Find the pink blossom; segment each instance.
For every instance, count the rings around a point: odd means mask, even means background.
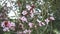
[[[32,19],[34,16],[34,14],[32,13],[30,15]]]
[[[45,22],[48,24],[50,21],[48,18],[44,20],[46,21]]]
[[[28,33],[31,34],[32,31],[31,31],[29,28]]]
[[[15,23],[8,21],[4,21],[1,23],[1,27],[3,27],[3,31],[6,31],[13,26],[14,27],[15,27]]]
[[[7,21],[3,21],[1,24],[1,27],[5,28],[3,27],[9,27],[10,25],[10,21],[6,22]]]
[[[54,17],[50,17],[51,20],[55,20],[55,18]]]
[[[29,11],[32,7],[30,5],[26,5],[26,7]]]
[[[42,26],[46,24],[43,22],[39,22],[39,26]]]
[[[39,22],[39,26],[41,26],[45,25],[45,23],[41,21],[38,19],[37,20],[38,24]]]
[[[7,22],[3,21],[1,24],[1,27],[5,28],[3,27],[8,27],[15,26],[15,23],[9,21]]]
[[[45,25],[44,21],[43,23],[42,21],[42,25]]]
[[[42,26],[41,22],[38,18],[37,21],[39,24],[39,26]]]
[[[40,24],[39,22],[39,26],[42,26],[41,22]]]
[[[17,34],[26,34],[24,32],[18,31]]]
[[[27,29],[22,32],[27,33],[31,34],[32,31],[29,29],[28,31]]]
[[[34,13],[32,9],[30,12],[30,13]]]
[[[15,31],[15,27],[12,26],[10,29],[10,30]]]
[[[11,22],[10,25],[10,27],[8,27],[12,30],[15,30],[15,23]]]
[[[8,27],[6,27],[2,30],[5,32],[6,31],[10,31]]]
[[[15,23],[11,22],[10,25],[11,27],[15,27]]]
[[[22,14],[25,15],[28,13],[26,10],[23,10]]]
[[[21,34],[23,33],[18,31],[17,34]]]
[[[22,32],[27,33],[29,31],[26,29]]]
[[[23,23],[24,21],[27,22],[27,18],[24,16],[23,15],[20,19],[22,20]]]
[[[30,16],[33,17],[34,15],[33,8],[30,12]]]
[[[31,29],[33,27],[33,23],[29,22],[29,24],[28,24]]]

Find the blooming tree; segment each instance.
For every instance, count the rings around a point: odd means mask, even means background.
[[[36,33],[35,34],[43,34],[49,25],[49,23],[53,24],[52,23],[55,20],[54,13],[51,9],[52,6],[51,5],[50,3],[54,1],[48,1],[46,2],[44,0],[0,0],[0,2],[1,4],[0,4],[2,6],[2,9],[1,9],[2,10],[0,14],[0,18],[2,20],[3,19],[3,22],[1,22],[1,27],[2,27],[2,29],[4,32],[10,32],[13,31],[14,33],[16,33],[16,34],[33,34],[35,30]],[[11,22],[9,19],[14,19],[15,21],[14,22]],[[3,13],[5,13],[3,14]],[[8,19],[8,18],[10,18]],[[45,27],[43,28],[43,27]],[[52,12],[51,11],[52,11]],[[15,23],[14,23],[15,22]],[[52,28],[52,27],[51,27]],[[39,30],[40,29],[40,30]]]

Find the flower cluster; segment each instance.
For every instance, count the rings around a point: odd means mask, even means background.
[[[1,23],[1,27],[3,27],[3,31],[6,31],[15,30],[15,23],[8,21],[4,21]]]
[[[47,24],[51,21],[56,19],[54,17],[50,17],[44,20],[46,21],[43,22],[38,19],[37,20],[38,24],[39,22],[39,26],[41,26],[45,25],[45,22]]]
[[[31,34],[32,30],[28,29],[30,30],[25,29],[23,32],[19,31],[17,31],[17,34],[27,34],[25,33]]]
[[[21,13],[19,15],[17,13],[14,12],[17,18],[17,20],[19,20],[19,23],[16,23],[16,24],[13,22],[7,20],[6,21],[1,22],[1,26],[3,28],[3,30],[5,32],[7,31],[9,32],[11,30],[15,31],[15,30],[17,31],[17,34],[31,34],[32,30],[34,27],[37,28],[37,26],[41,27],[49,24],[50,21],[52,21],[56,19],[53,16],[47,17],[47,18],[42,18],[42,17],[44,17],[44,14],[42,15],[40,13],[44,13],[41,10],[37,8],[38,11],[35,10],[36,7],[35,6],[34,4],[27,4],[25,6],[26,9],[22,10]],[[22,7],[22,5],[20,5],[20,3],[18,2],[18,5],[15,5],[16,3],[13,3],[13,4],[8,2],[7,4],[9,4],[9,5],[7,5],[7,7],[12,7],[12,9],[11,8],[9,8],[10,9],[10,12],[12,10],[12,11],[18,10],[20,8],[20,6]],[[44,1],[41,0],[41,3],[40,4]],[[18,5],[19,5],[19,8],[18,8]],[[10,4],[12,4],[11,6]],[[17,8],[15,6],[17,6]],[[36,25],[36,23],[38,24]],[[28,27],[26,27],[27,25]],[[45,19],[43,20],[43,19]],[[17,27],[15,28],[15,27]],[[44,3],[43,4],[44,4]],[[15,5],[15,6],[14,6]],[[17,14],[17,15],[16,14]],[[0,15],[1,16],[1,15]],[[38,19],[39,18],[39,19]],[[41,18],[41,19],[40,18]],[[42,20],[41,20],[42,19]],[[17,29],[17,30],[16,30]],[[18,29],[19,29],[19,30]],[[22,31],[21,31],[22,30]]]
[[[1,27],[2,27],[4,32],[7,31],[13,30],[14,32],[16,25],[16,24],[10,21],[4,21],[2,22],[1,23]],[[50,17],[46,19],[45,20],[44,22],[43,22],[38,19],[37,20],[38,24],[40,27],[45,25],[45,22],[46,22],[47,25],[50,21],[55,20],[54,17]],[[25,30],[22,31],[24,32],[18,31],[17,34],[21,33],[20,34],[24,33],[24,34],[28,33],[31,34],[32,31],[29,29],[30,30],[25,29],[23,24],[21,23],[19,23],[19,29],[23,29],[24,29]],[[34,23],[30,22],[28,24],[29,28],[33,28],[35,25]],[[27,22],[27,18],[24,17],[24,15],[21,19],[22,21]],[[36,27],[37,27],[38,26],[36,26]]]

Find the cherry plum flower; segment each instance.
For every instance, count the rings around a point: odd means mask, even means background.
[[[32,19],[34,16],[34,14],[32,13],[30,15]]]
[[[28,24],[30,28],[32,28],[34,24],[30,22]]]
[[[39,26],[42,26],[41,22],[40,24],[39,22]]]
[[[15,23],[11,22],[10,25],[11,27],[15,27]]]
[[[26,29],[22,32],[27,33],[29,31]]]
[[[3,31],[9,31],[10,21],[6,22],[8,21],[4,21],[1,23],[1,27],[3,27]]]
[[[55,20],[55,18],[54,17],[50,17],[50,20]]]
[[[43,23],[42,21],[42,25],[45,25],[44,21]]]
[[[26,29],[22,32],[26,33],[31,34],[32,30],[29,29],[29,30]]]
[[[51,21],[48,19],[49,18],[45,19],[46,24],[47,24]]]
[[[39,22],[39,26],[42,26],[46,24],[43,22]]]
[[[9,32],[10,31],[8,27],[5,27],[3,30],[4,32],[7,31]]]
[[[31,31],[29,28],[28,33],[31,34],[32,30]]]
[[[11,22],[10,24],[10,28],[11,30],[15,30],[15,25],[16,27],[15,23]]]
[[[17,34],[26,34],[24,32],[18,31],[17,30]]]
[[[1,23],[1,27],[5,28],[3,27],[9,27],[10,25],[10,21],[4,21]]]
[[[32,7],[31,6],[27,4],[26,7],[29,11]]]
[[[30,12],[30,15],[33,19],[34,15],[33,8]]]
[[[45,23],[41,21],[38,19],[37,20],[38,24],[39,22],[39,26],[41,26],[45,25]]]
[[[3,27],[3,31],[7,31],[11,28],[14,27],[15,27],[15,23],[8,21],[4,21],[1,23],[1,27]],[[13,29],[14,29],[15,28],[13,28]]]
[[[27,22],[27,18],[24,16],[23,15],[20,19],[23,21],[21,22]]]
[[[25,15],[28,13],[26,10],[23,10],[22,14]]]

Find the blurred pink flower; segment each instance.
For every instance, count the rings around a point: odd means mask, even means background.
[[[29,28],[28,33],[31,34],[32,30],[31,31]]]
[[[41,22],[40,24],[39,22],[39,26],[42,26]]]
[[[4,21],[1,23],[1,27],[5,28],[3,27],[9,27],[10,25],[10,21]]]
[[[33,10],[33,8],[30,12],[30,13],[34,13]]]
[[[31,6],[27,4],[26,7],[29,11],[32,7]]]
[[[3,27],[3,31],[7,31],[9,28],[14,27],[15,27],[15,23],[8,21],[4,21],[1,23],[1,27]]]
[[[24,21],[27,22],[27,18],[24,16],[23,15],[20,19],[22,20],[23,23]]]
[[[39,26],[42,26],[46,24],[43,22],[39,22]]]
[[[22,32],[26,33],[31,34],[32,30],[29,29],[29,30],[26,29]]]
[[[51,21],[48,19],[49,18],[45,19],[46,24],[47,24]]]
[[[26,33],[19,31],[17,31],[17,34],[26,34]]]
[[[44,21],[43,23],[42,21],[42,25],[45,25]]]
[[[15,25],[16,27],[15,23],[11,22],[10,25],[10,27],[8,27],[12,30],[15,30]]]
[[[51,20],[55,20],[55,18],[54,17],[50,17]]]
[[[8,27],[5,27],[3,30],[4,32],[7,31],[9,32],[10,31]]]
[[[34,11],[32,10],[34,9],[30,10],[30,16],[33,17],[34,15]]]
[[[23,10],[22,14],[25,15],[28,13],[26,10]]]
[[[22,32],[27,33],[29,31],[26,29]]]
[[[10,25],[11,27],[15,27],[16,26],[15,23],[11,22]]]
[[[40,26],[42,26],[46,24],[38,19],[37,20],[37,21],[39,25]]]
[[[32,19],[34,16],[34,14],[32,13],[30,15]]]
[[[28,24],[30,28],[32,28],[34,24],[30,22]]]

